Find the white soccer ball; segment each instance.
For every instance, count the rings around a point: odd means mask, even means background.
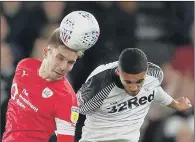
[[[67,47],[77,51],[84,51],[90,48],[96,43],[98,39],[100,34],[100,30],[99,25],[96,19],[91,13],[84,11],[74,11],[65,16],[60,25],[60,37],[63,42]]]

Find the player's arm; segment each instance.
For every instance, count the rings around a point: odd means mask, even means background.
[[[159,86],[157,90],[157,93],[154,99],[154,101],[168,107],[175,109],[179,111],[182,111],[187,109],[191,107],[192,106],[189,100],[187,99],[189,98],[184,98],[184,97],[176,99],[174,99],[163,90],[161,86]]]
[[[148,74],[156,78],[156,79],[160,82],[155,84],[158,86],[159,86],[157,90],[157,94],[155,96],[154,101],[168,107],[175,109],[179,111],[185,110],[191,107],[190,101],[186,98],[182,97],[183,98],[174,99],[165,92],[160,85],[162,83],[164,74],[163,73],[162,69],[158,66],[154,64],[150,63],[149,62],[149,66],[147,74]]]
[[[91,78],[82,85],[82,86],[77,93],[78,102],[79,110],[80,113],[85,115],[86,114],[92,111],[101,106],[101,97],[103,97],[99,94],[97,93],[99,92],[98,89],[100,89],[99,84],[101,84],[101,82],[98,83],[98,80],[95,78],[93,77]]]
[[[110,90],[101,86],[104,86],[102,85],[104,80],[104,73],[101,73],[94,76],[90,76],[87,80],[82,86],[77,93],[78,102],[79,110],[80,113],[85,115],[93,111],[98,108],[100,108],[102,104],[104,99],[106,98],[108,94],[106,93]]]
[[[74,142],[75,128],[75,126],[79,116],[79,111],[77,105],[75,105],[75,106],[71,104],[72,102],[72,100],[70,99],[65,99],[64,101],[56,105],[55,109],[56,111],[55,116],[56,128],[56,132],[55,132],[57,136],[57,142]]]
[[[179,98],[174,100],[173,98],[172,102],[167,106],[174,109],[175,109],[179,111],[182,111],[187,109],[191,107],[192,107],[192,106],[188,98],[184,97]]]

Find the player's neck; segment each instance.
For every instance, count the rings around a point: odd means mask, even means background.
[[[42,78],[48,81],[52,81],[49,77],[48,73],[47,75],[47,70],[45,66],[44,61],[43,61],[38,71],[38,75]]]

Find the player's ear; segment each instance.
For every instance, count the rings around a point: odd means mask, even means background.
[[[116,69],[116,74],[119,75],[120,71],[118,67]]]
[[[43,57],[46,58],[47,56],[48,50],[46,46],[43,50]]]

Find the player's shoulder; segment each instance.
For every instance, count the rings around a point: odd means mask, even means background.
[[[153,63],[149,62],[148,65],[148,69],[146,75],[145,85],[149,85],[150,83],[150,86],[157,87],[155,86],[160,86],[163,80],[164,74],[162,68],[157,65]]]
[[[39,66],[41,65],[41,61],[37,59],[33,58],[25,58],[23,59],[19,62],[17,66],[19,67],[23,66],[21,67],[28,67]],[[34,66],[32,66],[32,65],[33,65]]]
[[[86,81],[82,86],[77,93],[78,98],[81,98],[81,94],[82,96],[82,100],[86,100],[85,101],[89,100],[97,94],[101,95],[104,93],[100,93],[103,89],[108,90],[112,88],[113,86],[113,82],[112,78],[113,76],[112,72],[114,68],[118,66],[118,62],[114,62],[107,64],[103,64],[97,67],[90,75],[87,79]]]
[[[42,79],[40,80],[40,78],[37,73],[37,72],[41,65],[41,61],[33,58],[27,58],[23,59],[19,62],[18,62],[15,72],[15,78],[16,80],[19,79],[23,78],[24,79],[27,81],[29,81],[29,79],[31,79],[31,83],[34,82],[32,83],[37,83],[37,81],[43,81]]]
[[[72,86],[66,77],[64,77],[64,79],[60,81],[53,84],[52,87],[54,89],[55,89],[58,96],[58,97],[62,99],[63,98],[72,98],[76,97],[76,94]]]
[[[118,65],[118,61],[114,61],[116,62],[113,62],[106,64],[99,65],[98,67],[94,69],[87,79],[86,82],[90,79],[92,78],[101,79],[105,78],[107,74],[107,72],[108,72],[114,68],[116,68]]]
[[[60,92],[56,90],[55,89],[55,94],[53,96],[52,100],[53,104],[59,106],[57,105],[62,106],[60,105],[67,106],[78,106],[76,94],[74,93],[69,92],[66,90]]]
[[[66,77],[64,79],[64,84],[63,82],[64,88],[64,90],[67,92],[69,92],[67,93],[73,96],[75,96],[75,92],[72,86]]]

